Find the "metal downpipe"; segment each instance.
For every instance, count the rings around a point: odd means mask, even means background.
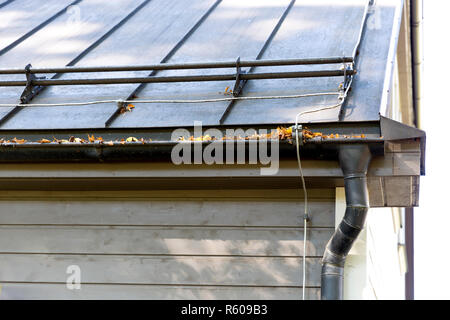
[[[357,144],[353,145],[341,145],[339,149],[339,161],[344,177],[346,201],[346,209],[344,217],[326,247],[322,261],[321,284],[321,300],[343,300],[343,287],[344,267],[346,258],[354,242],[357,238],[363,227],[369,207],[368,191],[367,186],[367,171],[371,158],[371,153],[367,144]]]
[[[413,79],[413,100],[414,98],[413,106],[415,114],[415,124],[417,128],[421,128],[420,116],[422,104],[422,88],[423,66],[423,58],[424,60],[423,51],[423,0],[410,0],[410,5],[411,11],[410,15],[411,35],[411,45],[413,65],[412,75]]]

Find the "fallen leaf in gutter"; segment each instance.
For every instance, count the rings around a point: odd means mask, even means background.
[[[15,143],[22,144],[26,142],[26,140],[24,139],[17,139],[16,137],[11,140],[14,144]]]

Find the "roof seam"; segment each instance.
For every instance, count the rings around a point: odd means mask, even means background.
[[[99,38],[93,43],[84,50],[77,56],[65,66],[73,66],[112,34],[123,25],[132,17],[152,0],[145,0],[125,17]],[[17,105],[5,115],[0,119],[0,127],[24,108],[25,107],[21,105]],[[54,16],[50,19],[46,21],[44,25],[40,26],[42,27],[54,20],[58,16],[62,14],[70,5],[69,5]],[[37,87],[29,99],[30,100],[48,87]],[[51,77],[51,79],[57,79],[63,74],[58,73]],[[77,0],[73,2],[72,1],[71,5],[75,5],[83,0]],[[28,37],[32,35],[31,33]]]

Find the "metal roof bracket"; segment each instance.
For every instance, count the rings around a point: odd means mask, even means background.
[[[299,125],[293,125],[291,128],[292,132],[292,136],[293,140],[298,142],[299,146],[303,146],[303,128],[301,124],[297,124]],[[297,139],[297,132],[298,134],[298,140]]]
[[[31,64],[28,64],[25,68],[26,81],[26,86],[20,97],[20,100],[22,104],[26,104],[30,101],[39,93],[42,88],[41,86],[33,86],[33,81],[35,80],[42,79],[46,79],[45,75],[41,77],[36,77],[35,75],[30,72]]]
[[[233,96],[237,97],[240,93],[244,86],[244,81],[241,80],[241,74],[246,73],[246,72],[241,70],[240,63],[240,58],[239,55],[236,61],[236,79],[235,84],[233,90]]]
[[[350,85],[351,87],[351,79],[354,73],[353,63],[344,63],[343,66],[344,74],[344,78],[343,89],[345,92]],[[348,89],[351,90],[351,88]]]

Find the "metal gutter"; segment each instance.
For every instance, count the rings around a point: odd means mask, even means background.
[[[117,161],[170,161],[172,148],[180,142],[171,140],[174,128],[103,128],[101,129],[53,130],[0,130],[0,136],[4,141],[16,139],[25,139],[31,142],[20,143],[4,142],[0,144],[0,162],[94,162]],[[424,139],[425,135],[422,131],[383,117],[381,122],[351,123],[338,123],[334,122],[326,123],[307,124],[308,130],[324,134],[304,141],[300,151],[303,158],[338,160],[339,149],[345,146],[364,145],[368,146],[373,155],[383,155],[386,142],[413,139]],[[223,136],[228,135],[227,130],[246,130],[251,129],[257,131],[263,129],[269,132],[279,126],[278,124],[266,125],[257,127],[248,125],[240,128],[235,126],[201,127],[201,136],[209,129],[215,129],[221,132]],[[296,147],[292,140],[278,140],[279,144],[280,158],[296,158]],[[101,137],[103,141],[97,141],[88,143],[62,142],[55,142],[47,143],[33,142],[41,139],[56,140],[67,139],[71,136],[86,139],[87,135]],[[247,150],[251,142],[256,144],[259,140],[238,140],[233,142],[229,140],[215,140],[222,142],[238,144],[244,144]],[[201,145],[204,149],[214,141],[184,141],[183,143],[194,145]],[[183,128],[188,136],[198,137],[195,126]],[[134,142],[120,141],[132,136],[140,141]],[[271,143],[267,143],[267,149],[271,149]],[[333,139],[326,136],[334,134]]]
[[[194,151],[201,150],[202,154],[207,146],[214,143],[220,144],[225,148],[233,145],[233,152],[241,151],[241,145],[245,148],[246,159],[249,159],[248,154],[257,145],[259,140],[240,140],[234,141],[168,141],[122,142],[103,143],[98,141],[90,143],[60,143],[56,142],[48,143],[29,142],[20,144],[14,143],[4,143],[0,145],[0,162],[126,162],[147,162],[170,161],[173,148],[180,143],[189,147],[193,157]],[[369,146],[374,154],[382,154],[384,149],[384,141],[380,139],[348,139],[348,141],[341,140],[324,142],[318,140],[308,141],[302,146],[301,155],[306,158],[337,160],[339,145],[358,145],[362,143]],[[265,140],[269,154],[272,147],[278,147],[280,158],[296,158],[295,145],[290,140],[278,140],[273,146],[269,140]]]
[[[196,126],[187,126],[142,127],[114,127],[106,128],[102,127],[94,128],[78,128],[56,129],[0,129],[0,138],[7,140],[13,138],[24,139],[32,141],[44,138],[52,141],[54,136],[58,139],[67,139],[71,136],[83,138],[88,135],[101,136],[105,140],[112,140],[134,136],[138,138],[151,139],[154,141],[167,141],[171,140],[172,132],[177,129],[184,129],[191,135],[195,135]],[[365,134],[368,137],[379,137],[382,135],[380,129],[380,121],[367,121],[365,122],[351,122],[339,123],[333,122],[311,123],[305,124],[304,128],[317,132],[321,132],[325,134],[355,135]],[[217,129],[226,134],[226,130],[236,130],[241,129],[245,131],[249,129],[258,130],[265,129],[269,131],[278,127],[291,127],[293,123],[246,123],[233,125],[201,125],[203,131],[210,129]]]
[[[202,151],[214,141],[173,141],[173,128],[103,128],[95,130],[0,130],[0,137],[4,142],[0,144],[0,162],[104,162],[113,161],[131,162],[142,161],[146,162],[159,161],[171,161],[171,151],[180,142],[190,146],[201,145]],[[319,136],[305,140],[301,148],[301,153],[304,158],[337,160],[339,145],[368,144],[374,154],[384,154],[384,139],[381,138],[379,122],[368,122],[366,123],[348,123],[336,125],[336,123],[314,124],[308,125],[308,129],[328,135],[332,134],[340,136],[329,138]],[[228,126],[214,127],[204,127],[200,128],[201,133],[195,132],[199,128],[191,127],[183,128],[187,136],[197,136],[205,134],[207,129],[215,129],[220,131],[223,136],[230,136],[229,130],[239,130],[246,131],[250,129],[257,132],[261,130],[268,132],[275,129],[279,125],[268,125],[239,127]],[[272,146],[279,147],[279,157],[288,159],[296,157],[296,148],[291,139],[279,140],[274,145],[267,139],[267,148],[269,153]],[[87,135],[101,137],[103,141],[98,141],[87,143],[63,142],[54,142],[48,143],[34,142],[42,139],[55,140],[69,139],[70,136],[86,139]],[[234,151],[238,151],[237,145],[244,145],[247,155],[250,145],[258,144],[258,140],[215,140],[226,142],[225,147],[231,143],[235,145]],[[5,141],[15,139],[27,139],[26,143],[14,143]],[[128,142],[121,140],[131,136],[136,137],[137,142]]]

